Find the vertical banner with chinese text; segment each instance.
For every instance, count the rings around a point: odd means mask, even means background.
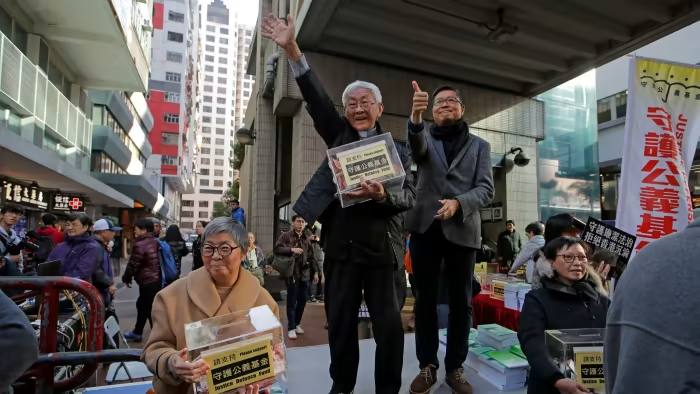
[[[630,60],[627,114],[622,160],[622,170],[619,187],[616,227],[637,237],[633,255],[651,242],[664,236],[684,229],[693,218],[691,197],[688,182],[688,176],[700,133],[700,67],[645,58],[635,57]]]

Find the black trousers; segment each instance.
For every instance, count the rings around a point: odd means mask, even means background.
[[[468,351],[467,337],[471,323],[472,312],[471,301],[472,293],[471,289],[476,255],[476,249],[457,245],[444,238],[440,222],[435,221],[424,234],[412,233],[410,245],[416,291],[415,317],[416,321],[416,351],[421,369],[430,364],[438,366],[437,353],[439,344],[437,310],[438,287],[441,263],[445,264],[448,292],[449,315],[448,322],[447,350],[445,360],[445,369],[449,372],[461,367],[466,359]]]
[[[161,286],[160,282],[154,282],[139,286],[139,296],[136,302],[137,310],[137,319],[135,324],[134,333],[142,335],[147,320],[152,328],[153,327],[152,323],[151,314],[153,302],[157,293],[161,290]]]
[[[326,278],[325,295],[325,305],[328,322],[329,343],[331,355],[330,374],[333,381],[332,393],[347,393],[353,390],[356,381],[359,359],[358,328],[358,313],[363,296],[369,312],[376,344],[374,377],[375,381],[376,393],[398,394],[401,386],[401,374],[403,362],[403,333],[400,313],[396,290],[396,272],[392,264],[359,264],[325,258],[324,269]]]
[[[307,299],[309,285],[309,281],[296,281],[289,279],[287,282],[287,293],[286,310],[288,322],[288,330],[294,330],[301,322]]]

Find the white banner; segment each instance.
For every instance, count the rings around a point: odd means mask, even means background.
[[[630,61],[630,66],[626,122],[617,212],[616,227],[638,237],[632,256],[653,241],[669,234],[682,230],[693,220],[692,201],[688,184],[688,176],[700,134],[700,67],[645,58],[634,57]]]

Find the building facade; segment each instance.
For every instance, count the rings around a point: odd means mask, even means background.
[[[620,176],[627,104],[627,94],[629,57],[622,57],[596,69],[597,112],[599,147],[601,205],[603,219],[614,220],[616,215],[619,182]],[[700,42],[697,38],[700,34],[700,21],[635,51],[635,55],[660,59],[675,62],[694,64],[700,64]],[[689,175],[690,188],[695,209],[700,206],[700,144]]]
[[[117,209],[132,209],[136,203],[134,197],[97,174],[136,175],[150,149],[145,138],[149,128],[149,116],[144,101],[122,92],[145,92],[150,68],[151,22],[152,4],[150,0],[73,1],[69,4],[33,0],[21,1],[7,0],[0,5],[0,173],[3,179],[2,203],[16,203],[28,208],[27,227],[34,227],[41,213],[47,211],[60,212],[85,211],[92,216],[99,216]],[[111,107],[117,114],[118,122],[99,111],[98,107]],[[139,131],[132,128],[137,119],[143,127]],[[119,123],[120,129],[110,126]]]
[[[232,167],[233,153],[234,133],[241,124],[252,91],[253,79],[245,73],[245,63],[252,38],[252,28],[239,23],[232,1],[212,0],[202,1],[199,7],[199,19],[201,23],[199,30],[199,54],[198,97],[200,101],[200,109],[198,115],[198,126],[196,158],[197,177],[194,193],[184,195],[181,216],[182,228],[193,229],[197,220],[210,220],[213,215],[214,205],[221,202],[221,197],[230,187],[236,176]]]
[[[159,205],[167,207],[164,219],[180,224],[181,194],[193,191],[194,173],[193,160],[196,126],[191,124],[197,119],[190,114],[196,105],[196,97],[192,87],[197,74],[196,68],[198,20],[195,16],[197,8],[197,0],[155,0],[153,10],[152,70],[149,85],[148,104],[154,118],[154,127],[149,137],[155,155],[159,155],[160,161],[155,157],[150,166],[163,175],[158,187],[161,201]]]

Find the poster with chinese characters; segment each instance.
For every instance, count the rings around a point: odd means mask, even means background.
[[[576,381],[587,388],[593,393],[605,393],[605,388],[603,347],[574,347],[574,353]]]
[[[247,309],[194,322],[185,325],[185,335],[189,360],[204,359],[210,368],[209,374],[193,384],[193,391],[198,394],[211,393],[243,393],[247,385],[258,384],[261,388],[269,388],[274,392],[282,382],[286,382],[286,353],[281,323],[267,305]]]
[[[33,185],[28,185],[18,182],[10,180],[2,180],[2,200],[4,204],[11,203],[39,210],[46,210],[48,206],[49,193],[48,192]]]
[[[700,134],[700,67],[646,58],[635,57],[630,60],[627,112],[616,220],[616,227],[637,237],[631,257],[655,240],[682,230],[693,220],[692,201],[688,183],[688,176]]]
[[[635,236],[607,224],[590,216],[585,228],[581,235],[581,239],[586,242],[597,247],[608,250],[618,256],[618,260],[627,263],[632,253],[636,238]]]
[[[352,193],[361,190],[360,185],[363,181],[373,180],[382,183],[386,191],[397,191],[402,188],[405,177],[405,171],[392,137],[389,133],[385,133],[333,148],[327,151],[329,165],[331,169],[338,192],[342,208],[370,200],[366,198],[352,196]]]
[[[238,388],[270,378],[275,376],[272,345],[272,335],[263,335],[200,353],[202,357],[210,367],[207,375],[209,394],[215,394],[226,393]]]

